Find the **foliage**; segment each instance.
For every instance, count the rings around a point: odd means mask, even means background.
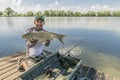
[[[49,11],[47,10],[45,10],[43,14],[45,15],[43,16],[49,16]]]
[[[2,10],[1,12],[0,10],[0,17],[3,13]]]
[[[97,16],[112,16],[111,13],[111,11],[105,11],[101,12],[97,12]]]
[[[112,14],[112,16],[120,17],[120,11],[114,11]]]
[[[40,16],[43,14],[39,11],[38,11],[34,14]]]
[[[9,17],[11,13],[12,16],[14,12],[14,11],[9,7],[5,9],[4,13],[6,13]]]
[[[26,14],[20,14],[16,12],[9,7],[7,8],[6,8],[4,12],[1,12],[0,10],[0,16],[32,16],[36,15],[41,16],[41,15],[54,17],[55,16],[65,17],[64,16],[70,17],[74,17],[72,16],[79,17],[86,16],[87,18],[87,16],[91,17],[98,16],[103,17],[114,16],[119,17],[120,15],[120,11],[112,11],[114,12],[108,11],[98,11],[100,12],[89,11],[85,13],[82,13],[79,11],[74,12],[69,10],[68,11],[60,10],[46,10],[43,12],[39,11],[32,13],[34,12],[30,11],[26,12]]]
[[[25,15],[29,16],[33,16],[34,15],[32,11],[29,11],[25,13],[27,14]]]
[[[92,11],[88,11],[85,15],[86,16],[96,16],[96,13]]]

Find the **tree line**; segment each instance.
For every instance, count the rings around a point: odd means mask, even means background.
[[[49,16],[53,17],[52,16],[54,17],[55,16],[65,17],[63,16],[72,17],[84,17],[84,16],[88,17],[92,17],[96,16],[101,17],[108,17],[112,16],[116,17],[120,17],[120,10],[116,11],[111,11],[113,12],[109,11],[100,11],[96,12],[92,11],[89,11],[85,13],[79,12],[75,12],[68,10],[69,11],[59,10],[45,10],[43,13],[39,11],[35,12],[35,13],[31,11],[29,11],[23,14],[20,14],[16,12],[9,7],[7,8],[6,8],[4,12],[0,11],[0,16],[9,16],[7,17],[12,16],[17,16],[15,17],[19,16],[23,17],[21,16],[27,16],[25,17],[29,16],[33,16],[37,15],[42,16],[40,15]]]

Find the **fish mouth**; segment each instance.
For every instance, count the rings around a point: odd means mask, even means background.
[[[25,35],[20,36],[23,38],[25,38]]]

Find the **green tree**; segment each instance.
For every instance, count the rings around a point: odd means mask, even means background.
[[[83,14],[79,12],[75,12],[74,15],[74,16],[79,17],[79,16],[83,16]]]
[[[66,15],[65,11],[61,10],[59,11],[57,11],[57,15],[60,16],[65,16]]]
[[[49,10],[49,16],[54,16],[54,11],[53,10]]]
[[[54,16],[58,16],[58,11],[56,9],[54,12]]]
[[[111,16],[111,11],[104,11],[105,16]]]
[[[26,16],[26,14],[17,14],[17,16]]]
[[[68,16],[73,16],[74,15],[73,12],[68,10],[66,14]]]
[[[87,16],[96,16],[95,12],[91,11],[89,11],[84,15]]]
[[[44,13],[45,16],[49,16],[49,11],[47,10],[45,10]]]
[[[0,16],[4,14],[2,13],[4,12],[0,11]]]
[[[34,14],[40,16],[43,14],[39,11],[38,11]]]
[[[32,11],[29,11],[25,13],[27,14],[25,15],[29,16],[33,16],[34,15]]]
[[[105,11],[101,12],[97,12],[97,15],[100,16],[111,16],[111,11]]]
[[[112,16],[114,16],[118,17],[119,16],[120,18],[120,11],[113,11]]]
[[[6,8],[4,12],[9,16],[11,16],[9,15],[14,13],[14,11],[9,7],[7,8]]]
[[[8,16],[17,16],[18,14],[18,13],[14,11]]]

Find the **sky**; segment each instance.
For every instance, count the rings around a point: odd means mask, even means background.
[[[109,10],[111,11],[120,10],[120,0],[0,0],[0,11],[4,11],[6,9],[4,8],[10,7],[15,11],[19,13],[24,13],[28,11],[32,11],[34,12],[39,11],[43,12],[45,10],[51,10],[49,9],[58,10],[63,10],[68,11],[66,10],[77,11],[83,12],[92,11],[100,11]]]

